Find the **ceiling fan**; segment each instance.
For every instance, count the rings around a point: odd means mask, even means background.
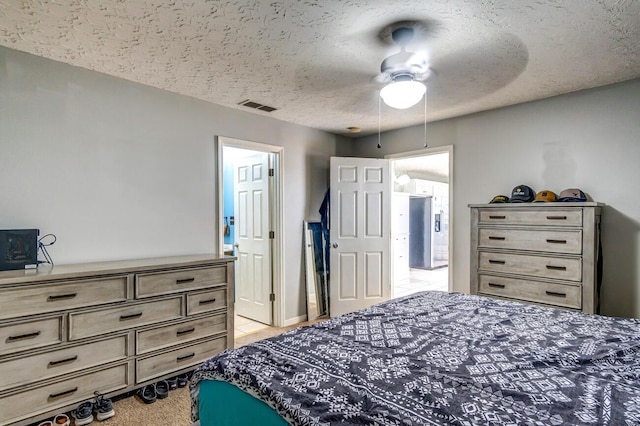
[[[387,105],[397,109],[405,109],[414,105],[422,99],[426,92],[426,86],[422,82],[427,80],[433,72],[428,63],[425,53],[407,51],[407,45],[414,39],[415,31],[412,23],[396,23],[391,31],[391,38],[394,43],[400,46],[400,51],[385,58],[381,63],[380,72],[373,80],[378,83],[388,83],[380,92],[380,96]]]

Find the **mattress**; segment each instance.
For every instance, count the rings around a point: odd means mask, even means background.
[[[557,425],[561,424],[640,425],[640,320],[606,317],[476,296],[438,292],[424,292],[391,301],[219,354],[198,367],[191,380],[193,421],[203,414],[202,425],[215,424],[226,415],[224,410],[213,413],[198,408],[202,404],[209,405],[211,396],[198,392],[209,380],[225,381],[253,398],[259,399],[292,425],[368,424],[383,425],[449,425],[516,424]]]

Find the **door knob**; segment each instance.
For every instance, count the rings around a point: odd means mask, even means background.
[[[333,248],[338,248],[338,244],[337,243],[333,243],[332,247],[333,245]]]
[[[234,247],[238,248],[239,247],[239,243],[235,242],[237,243],[234,243]]]

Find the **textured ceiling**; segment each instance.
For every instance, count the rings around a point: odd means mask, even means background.
[[[225,1],[199,0],[0,0],[0,45],[219,104],[341,134],[352,125],[363,129],[361,135],[378,132],[378,92],[382,85],[372,82],[384,58],[398,49],[388,43],[388,24],[402,20],[419,20],[421,30],[409,49],[427,54],[434,73],[428,80],[428,121],[452,117],[640,77],[640,0],[385,0],[247,0]],[[383,106],[380,127],[385,130],[423,123],[424,110],[421,104],[402,112]],[[269,113],[237,105],[247,99],[279,109]]]

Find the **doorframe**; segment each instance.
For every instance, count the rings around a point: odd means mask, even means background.
[[[445,145],[447,146],[430,147],[412,151],[390,154],[385,155],[385,159],[391,160],[393,166],[393,160],[398,160],[408,158],[425,156],[444,153],[448,153],[449,157],[449,222],[448,245],[448,290],[450,293],[453,289],[453,271],[455,260],[453,256],[454,250],[453,244],[454,244],[454,203],[453,195],[454,173],[454,163],[453,159],[454,149],[453,145]]]
[[[283,323],[284,303],[283,275],[284,267],[282,228],[284,230],[282,197],[283,191],[283,178],[282,173],[283,167],[284,147],[222,136],[215,136],[214,140],[218,161],[216,162],[217,186],[216,208],[218,216],[217,227],[217,247],[219,254],[224,252],[224,229],[223,194],[224,190],[223,179],[223,147],[229,147],[240,148],[273,154],[274,160],[273,165],[274,173],[273,180],[270,184],[270,220],[274,238],[271,245],[271,269],[272,291],[275,296],[273,303],[272,326],[281,327]]]

